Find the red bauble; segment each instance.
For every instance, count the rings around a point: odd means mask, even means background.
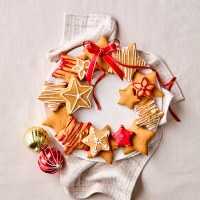
[[[38,164],[40,168],[43,172],[53,174],[55,173],[63,167],[64,161],[63,155],[62,155],[60,151],[55,149],[56,148],[45,148],[47,149],[43,150],[38,160]]]

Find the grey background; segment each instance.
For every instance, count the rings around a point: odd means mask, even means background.
[[[42,107],[42,103],[35,99],[41,90],[43,81],[50,69],[48,62],[44,56],[47,50],[57,47],[61,39],[63,26],[63,13],[106,13],[112,15],[118,20],[120,32],[118,36],[124,46],[132,42],[136,42],[139,49],[160,55],[167,63],[172,71],[177,77],[186,98],[184,102],[177,105],[174,109],[182,119],[182,123],[177,123],[170,118],[168,123],[165,127],[162,141],[158,150],[147,165],[139,178],[133,193],[133,200],[169,200],[190,199],[195,200],[200,199],[200,150],[199,146],[200,142],[199,102],[200,94],[199,80],[200,68],[199,56],[200,48],[200,0],[170,0],[166,1],[162,0],[63,0],[42,0],[14,0],[0,0],[0,79],[1,83],[0,92],[0,132],[1,136],[0,143],[0,199],[5,200],[13,199],[18,200],[33,200],[70,199],[64,192],[59,182],[59,175],[49,175],[42,173],[37,166],[37,155],[26,150],[22,142],[23,134],[28,127],[40,124],[44,119]],[[108,199],[102,196],[95,196],[90,199]]]

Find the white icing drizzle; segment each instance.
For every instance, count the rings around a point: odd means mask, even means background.
[[[59,98],[57,94],[57,92],[61,91],[62,90],[66,88],[64,86],[67,84],[65,83],[61,83],[57,85],[52,84],[54,83],[45,82],[44,84],[43,91],[39,97],[37,98],[42,101],[43,101],[48,104],[49,109],[53,111],[56,111],[60,105],[65,103],[65,101]]]
[[[154,100],[149,100],[146,104],[141,106],[137,105],[135,108],[136,112],[137,112],[138,116],[136,124],[140,126],[144,126],[149,130],[154,130],[156,129],[161,118],[164,114],[163,112],[159,111],[159,109],[157,108]]]
[[[95,156],[98,154],[99,150],[97,148],[98,145],[102,146],[102,150],[107,151],[111,148],[106,144],[105,144],[102,142],[103,138],[108,138],[110,134],[110,131],[106,130],[103,136],[102,137],[98,137],[96,134],[94,127],[90,127],[90,134],[94,134],[94,137],[91,139],[88,138],[88,136],[82,140],[82,142],[87,143],[92,141],[96,144],[95,145],[92,151],[91,152],[92,155]]]
[[[146,63],[142,58],[137,55],[136,44],[134,44],[130,47],[124,47],[118,48],[116,53],[113,54],[114,57],[119,61],[124,64],[135,66],[145,66],[146,64]],[[135,72],[135,69],[133,69],[125,67],[118,65],[120,69],[124,72],[124,76],[130,83],[132,80],[132,78]],[[114,72],[111,67],[110,69],[109,67],[108,72],[113,73],[115,73]]]

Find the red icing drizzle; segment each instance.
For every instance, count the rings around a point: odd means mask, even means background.
[[[56,134],[57,137],[60,142],[62,142],[62,144],[64,147],[64,152],[65,154],[69,152],[70,153],[72,153],[76,148],[88,151],[89,149],[89,147],[81,142],[81,139],[85,137],[88,132],[89,128],[91,125],[91,123],[90,122],[85,125],[84,124],[83,122],[78,123],[74,117],[72,116],[71,115],[68,119],[66,126],[61,136],[59,137],[58,138],[59,134]],[[68,127],[71,125],[72,125],[70,128]],[[81,137],[79,135],[80,133]]]
[[[141,96],[145,96],[149,98],[151,98],[151,93],[155,86],[154,84],[149,83],[148,79],[145,77],[143,77],[141,81],[142,82],[136,83],[138,82],[134,82],[133,85],[137,92],[136,93],[137,97],[140,98]]]
[[[71,69],[73,65],[74,66],[75,66],[76,60],[74,59],[68,59],[63,56],[67,54],[61,53],[60,65],[59,66],[52,74],[52,75],[54,78],[56,74],[62,75],[64,74],[59,73],[58,70],[59,70],[71,73],[72,74],[76,74],[76,73],[70,70],[69,71],[64,69],[67,68]]]

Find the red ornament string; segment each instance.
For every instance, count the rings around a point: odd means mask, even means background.
[[[102,71],[103,71],[103,73],[96,81],[94,85],[94,87],[92,93],[95,103],[99,111],[100,109],[101,111],[101,106],[95,94],[95,89],[98,83],[106,76],[106,72],[101,66],[97,64],[98,68]]]
[[[106,73],[104,69],[100,66],[98,65],[97,60],[100,57],[111,67],[120,78],[122,80],[123,80],[124,74],[118,66],[119,65],[123,66],[127,68],[138,69],[150,69],[156,72],[156,76],[160,84],[165,88],[170,91],[173,85],[176,80],[176,77],[174,77],[168,82],[164,84],[161,80],[159,73],[149,65],[145,66],[136,66],[128,65],[124,64],[117,60],[112,56],[112,53],[116,52],[118,47],[120,46],[120,41],[116,39],[113,39],[107,46],[103,48],[101,48],[91,41],[89,40],[84,41],[82,45],[89,51],[87,52],[94,54],[94,55],[91,60],[86,77],[87,80],[90,85],[92,80],[94,70],[97,63],[97,67],[103,71],[105,73],[101,75],[96,82],[94,86],[94,89],[98,83],[105,77]],[[172,116],[175,120],[179,122],[181,121],[177,115],[174,112],[170,106],[169,107],[169,111]],[[96,105],[100,111],[101,107],[95,95],[94,90],[93,91],[93,95]]]

